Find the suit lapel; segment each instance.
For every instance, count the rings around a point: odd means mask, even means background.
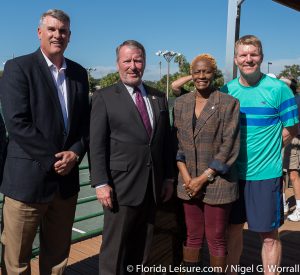
[[[149,101],[152,108],[153,118],[153,123],[151,139],[152,140],[157,128],[156,126],[157,126],[160,114],[161,109],[159,103],[159,98],[158,98],[152,93],[151,88],[148,87],[144,85],[145,90],[146,90]]]
[[[144,129],[145,133],[145,134],[148,138],[148,135],[144,125],[142,119],[136,106],[127,89],[124,84],[120,81],[117,83],[118,88],[116,92],[119,94],[120,99],[119,103],[128,107],[129,114],[131,114],[135,122],[135,125],[137,125],[137,127]]]
[[[41,74],[43,77],[44,81],[48,87],[42,91],[48,93],[53,103],[53,104],[57,110],[58,114],[60,114],[60,120],[63,127],[64,128],[63,116],[58,96],[56,87],[52,76],[46,61],[43,55],[42,54],[40,48],[36,53],[37,58]]]
[[[194,132],[194,138],[195,138],[205,124],[206,122],[215,112],[219,103],[219,98],[216,91],[214,91],[210,96],[199,117],[197,120],[196,125]]]

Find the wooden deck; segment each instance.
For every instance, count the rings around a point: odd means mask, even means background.
[[[181,244],[182,240],[177,221],[178,213],[179,209],[174,208],[174,204],[167,204],[160,209],[157,215],[157,220],[153,245],[150,260],[150,265],[162,265],[166,266],[171,265],[179,266],[181,259]],[[101,235],[72,245],[66,275],[98,275],[98,257],[101,241]],[[280,233],[283,249],[282,262],[282,266],[289,267],[299,267],[298,271],[293,273],[284,272],[280,274],[300,274],[300,258],[299,254],[300,248],[300,222],[294,222],[286,221],[284,225],[280,228]],[[261,245],[259,236],[255,233],[247,230],[245,226],[244,233],[244,250],[241,259],[241,265],[246,267],[261,265],[260,254],[260,249]],[[38,259],[32,260],[32,274],[38,274],[38,267],[37,269]],[[203,253],[204,264],[208,264],[208,251],[205,246]],[[295,205],[294,197],[290,195],[293,191],[289,188],[288,192],[290,205]],[[260,274],[255,272],[248,273],[249,274]]]

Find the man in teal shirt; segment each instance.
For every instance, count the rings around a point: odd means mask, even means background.
[[[276,274],[268,270],[268,266],[275,265],[279,266],[281,255],[281,245],[277,229],[283,224],[282,193],[282,167],[281,148],[290,142],[297,132],[298,112],[296,101],[290,89],[280,80],[269,77],[261,72],[261,64],[263,60],[263,52],[261,41],[253,35],[246,35],[238,40],[235,45],[235,55],[234,60],[240,71],[240,77],[232,80],[221,89],[236,98],[240,100],[241,126],[241,148],[237,162],[239,170],[240,185],[240,198],[232,208],[228,245],[228,264],[235,265],[239,263],[239,259],[242,252],[242,232],[244,224],[247,220],[249,229],[259,233],[262,239],[262,260],[265,274]]]

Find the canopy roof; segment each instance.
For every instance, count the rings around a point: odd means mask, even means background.
[[[272,1],[277,2],[290,8],[294,9],[298,11],[300,11],[300,0],[274,0]]]

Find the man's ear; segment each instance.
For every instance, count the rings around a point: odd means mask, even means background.
[[[37,30],[39,40],[41,40],[41,30],[39,26]]]
[[[235,56],[234,58],[234,62],[236,66],[238,66],[237,61]]]

